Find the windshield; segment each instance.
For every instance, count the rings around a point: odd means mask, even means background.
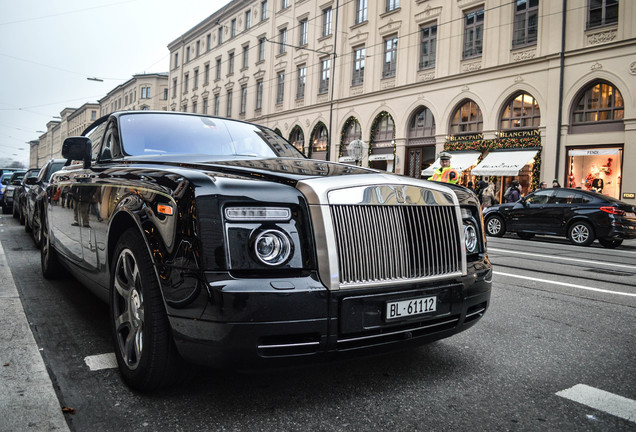
[[[133,156],[179,154],[196,154],[218,156],[282,157],[305,158],[298,150],[271,130],[254,125],[231,120],[199,116],[162,113],[139,113],[120,116],[121,144],[125,155]]]

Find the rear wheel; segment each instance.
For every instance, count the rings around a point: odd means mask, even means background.
[[[19,220],[20,224],[25,225],[25,209],[23,205],[20,205],[19,208]]]
[[[57,279],[65,275],[65,271],[59,261],[56,250],[52,247],[48,230],[45,223],[44,229],[42,231],[42,238],[40,251],[41,257],[41,268],[43,276],[47,279]]]
[[[119,368],[124,381],[133,388],[142,391],[149,391],[173,384],[186,373],[186,367],[178,353],[172,337],[171,330],[164,306],[157,277],[143,238],[137,230],[129,229],[120,238],[115,249],[111,266],[111,278],[110,303],[111,326]]]
[[[17,203],[14,200],[14,203],[12,207],[12,214],[13,218],[17,219],[19,218],[18,209],[19,211]]]
[[[492,236],[499,237],[503,236],[505,233],[505,225],[503,220],[499,215],[495,215],[487,219],[486,225],[487,229],[487,233]]]
[[[42,238],[42,229],[41,212],[37,204],[34,209],[33,216],[31,222],[32,235],[35,245],[39,248],[41,244]]]
[[[572,224],[568,232],[568,236],[572,244],[579,246],[587,246],[591,244],[594,240],[594,235],[593,230],[590,224],[583,221],[579,221]]]
[[[612,249],[617,247],[621,245],[623,243],[623,239],[598,239],[600,244],[604,247]]]

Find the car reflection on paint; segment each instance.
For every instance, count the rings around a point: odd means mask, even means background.
[[[507,232],[515,232],[523,239],[530,239],[537,234],[544,235],[566,236],[573,245],[589,246],[596,238],[603,247],[612,248],[620,246],[624,239],[636,239],[636,208],[632,205],[608,196],[585,190],[566,188],[554,188],[540,190],[530,194],[515,203],[500,204],[486,208],[483,213],[488,235],[500,237]]]

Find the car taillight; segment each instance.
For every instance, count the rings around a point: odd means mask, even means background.
[[[604,207],[600,207],[600,210],[610,214],[618,215],[622,215],[625,213],[624,211],[612,206],[602,206]]]

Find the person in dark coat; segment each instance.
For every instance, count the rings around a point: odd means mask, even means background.
[[[506,191],[504,195],[504,199],[505,198],[507,203],[514,203],[520,200],[521,196],[521,192],[519,188],[519,182],[515,180],[511,183],[511,185]]]

